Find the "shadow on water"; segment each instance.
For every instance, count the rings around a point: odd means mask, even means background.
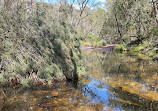
[[[0,110],[3,111],[64,111],[62,110],[69,111],[124,111],[122,110],[129,111],[158,111],[158,90],[157,92],[158,84],[158,74],[157,76],[158,65],[156,62],[149,60],[140,60],[139,57],[120,54],[117,54],[113,52],[100,52],[86,51],[82,53],[85,57],[85,64],[87,64],[88,68],[87,72],[84,77],[79,81],[75,83],[65,82],[52,83],[52,85],[38,88],[34,89],[30,89],[3,87],[0,88]],[[72,60],[74,67],[76,63]]]

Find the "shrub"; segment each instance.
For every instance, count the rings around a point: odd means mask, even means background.
[[[2,81],[5,80],[9,80],[10,77],[18,77],[21,79],[21,83],[25,86],[28,86],[28,83],[31,81],[29,76],[33,73],[40,79],[48,81],[53,80],[62,80],[66,78],[70,80],[74,80],[73,73],[77,73],[78,69],[74,70],[77,66],[83,67],[81,59],[81,55],[79,47],[80,45],[79,40],[76,35],[77,35],[75,29],[67,22],[67,18],[63,18],[65,12],[60,12],[60,17],[53,11],[57,10],[51,5],[42,3],[33,2],[31,13],[32,14],[28,14],[25,9],[26,9],[26,3],[21,1],[12,3],[15,5],[9,7],[9,8],[4,7],[3,1],[0,5],[0,13],[2,14],[0,17],[0,42],[1,40],[0,49],[0,60],[1,58],[0,64],[2,64],[1,69],[7,73],[3,74],[5,75],[0,77]],[[71,50],[72,54],[69,54]]]
[[[122,52],[127,51],[127,49],[126,45],[118,45],[120,46],[116,46],[115,49],[117,52]]]

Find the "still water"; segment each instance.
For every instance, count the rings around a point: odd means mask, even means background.
[[[158,111],[158,62],[147,59],[143,59],[137,56],[132,56],[128,54],[118,54],[113,52],[89,51],[83,51],[83,54],[85,57],[84,61],[87,66],[87,71],[83,78],[76,84],[61,82],[55,83],[50,86],[33,89],[14,88],[5,87],[1,87],[0,98],[0,110],[3,111]]]

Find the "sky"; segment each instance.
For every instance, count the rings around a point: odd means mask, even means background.
[[[51,1],[51,3],[56,0],[43,0],[45,3],[50,3]],[[107,1],[105,0],[94,0],[97,2],[105,3]],[[37,0],[40,1],[41,1],[41,0]],[[68,1],[69,1],[70,0],[68,0]]]
[[[97,0],[101,2],[105,2],[107,0]]]
[[[104,2],[105,4],[106,0],[95,0],[95,3],[100,2],[101,2],[100,8],[103,8],[104,6]],[[56,0],[43,0],[45,3],[55,3]],[[77,3],[76,5],[73,5],[78,9]],[[37,0],[40,1],[41,1],[41,0]],[[68,0],[68,1],[69,1],[70,0]]]

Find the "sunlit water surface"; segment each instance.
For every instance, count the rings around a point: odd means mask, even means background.
[[[158,65],[156,61],[155,62],[151,60],[145,59],[144,61],[141,57],[119,54],[112,52],[102,52],[84,51],[83,54],[85,57],[85,63],[88,67],[87,66],[87,71],[84,77],[76,84],[68,83],[64,82],[56,83],[54,85],[47,87],[42,87],[34,89],[13,88],[5,87],[1,87],[0,106],[0,111],[158,111]]]

